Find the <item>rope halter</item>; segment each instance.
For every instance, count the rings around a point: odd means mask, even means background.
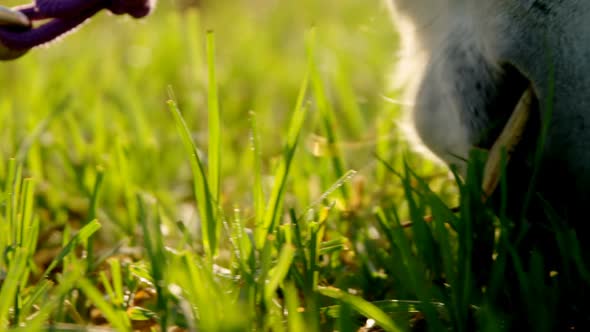
[[[154,6],[153,0],[37,0],[32,4],[11,9],[0,7],[0,60],[7,60],[20,57],[32,48],[49,42],[77,27],[100,11],[106,9],[117,15],[129,15],[135,18],[141,18],[149,14]],[[47,23],[34,27],[33,22],[48,19]]]

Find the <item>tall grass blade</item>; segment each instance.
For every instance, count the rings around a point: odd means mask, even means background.
[[[262,248],[267,235],[273,231],[281,214],[282,201],[286,188],[287,180],[289,172],[298,143],[300,135],[307,111],[303,104],[306,96],[311,68],[312,63],[311,56],[309,56],[307,69],[300,87],[298,97],[287,134],[287,141],[283,153],[283,157],[275,174],[275,182],[268,202],[263,221],[262,227],[257,227],[256,232],[256,247]]]
[[[277,263],[273,270],[270,274],[270,280],[266,283],[265,288],[265,295],[269,300],[278,288],[285,278],[287,276],[295,255],[295,248],[289,244],[285,244],[282,249],[279,256]]]
[[[22,282],[24,282],[23,278],[26,272],[29,255],[28,251],[24,248],[15,248],[14,255],[10,261],[10,266],[8,270],[4,281],[0,290],[0,326],[7,326],[8,324],[10,310],[13,306],[18,291]]]
[[[313,34],[309,41],[308,46],[309,57],[313,63],[311,67],[311,83],[314,95],[323,125],[325,134],[327,139],[327,146],[336,178],[340,178],[344,176],[344,160],[337,143],[336,123],[333,109],[326,94],[323,81],[317,63],[316,65],[315,40]],[[340,187],[343,197],[347,199],[349,195],[345,184]]]
[[[190,157],[190,162],[193,175],[193,188],[199,211],[202,233],[202,239],[205,252],[207,257],[211,258],[215,255],[217,248],[217,229],[214,210],[216,205],[211,194],[206,173],[205,167],[200,158],[199,153],[193,140],[189,129],[175,101],[169,99],[168,105],[175,121],[176,127],[181,137],[186,151]]]
[[[213,31],[207,31],[207,55],[208,77],[209,81],[208,88],[208,123],[209,137],[208,164],[210,191],[214,201],[219,202],[220,184],[221,152],[221,125],[217,83],[215,67],[215,37]]]
[[[360,313],[369,318],[373,319],[386,331],[391,331],[393,332],[402,331],[391,319],[387,314],[373,304],[359,297],[347,293],[339,289],[328,287],[318,287],[319,293],[327,297],[333,298],[348,304],[349,305]]]
[[[100,194],[104,178],[104,171],[102,167],[98,167],[94,187],[92,194],[90,198],[90,206],[88,220],[91,221],[97,219],[99,200]],[[88,239],[87,250],[87,267],[89,271],[94,268],[95,263],[94,252],[94,242],[92,237]]]
[[[249,116],[251,129],[250,140],[254,163],[253,164],[254,179],[253,188],[255,219],[256,224],[260,224],[263,220],[265,209],[264,195],[262,179],[262,162],[260,154],[260,143],[257,124],[256,113],[250,111]]]
[[[167,329],[167,316],[168,306],[167,302],[168,290],[164,287],[165,283],[164,277],[167,260],[162,235],[160,228],[160,216],[156,206],[147,206],[143,199],[138,194],[137,198],[139,209],[140,222],[142,229],[144,244],[151,267],[151,276],[153,280],[157,295],[157,301],[156,305],[160,315],[160,326],[163,331]]]
[[[285,284],[284,289],[286,306],[288,314],[287,319],[288,331],[293,332],[304,331],[306,326],[302,314],[299,312],[301,308],[298,297],[299,297],[298,292],[296,288],[293,283],[289,282]]]

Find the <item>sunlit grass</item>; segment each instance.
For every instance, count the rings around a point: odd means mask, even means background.
[[[399,131],[400,107],[387,101],[389,72],[395,60],[396,38],[387,12],[379,1],[207,1],[201,9],[175,7],[165,2],[144,22],[101,15],[77,32],[47,48],[35,50],[17,62],[2,63],[0,101],[0,248],[4,254],[0,263],[0,325],[29,331],[45,327],[84,329],[85,325],[102,325],[118,330],[166,330],[174,326],[188,330],[356,331],[359,327],[376,323],[388,331],[407,330],[428,321],[427,329],[469,331],[475,319],[487,331],[502,331],[508,320],[497,299],[477,287],[474,272],[480,265],[490,269],[489,288],[500,294],[506,289],[502,279],[508,260],[515,252],[508,239],[510,222],[495,217],[479,200],[478,167],[471,168],[465,184],[455,182],[445,169],[411,152]],[[545,291],[538,258],[529,266],[515,268],[530,304],[536,291]],[[572,271],[583,270],[574,235],[563,229],[564,256],[571,254]],[[485,241],[494,227],[502,231],[494,245],[497,261],[471,237],[477,229]],[[551,295],[530,308],[530,315],[544,313],[550,324]],[[448,209],[460,202],[460,214]],[[422,221],[426,214],[434,216],[432,223]],[[410,229],[399,226],[412,219]]]

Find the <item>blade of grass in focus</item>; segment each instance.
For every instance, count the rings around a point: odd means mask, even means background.
[[[216,234],[217,226],[215,216],[215,203],[211,194],[205,168],[200,156],[199,152],[193,140],[189,129],[181,114],[175,101],[169,99],[168,106],[172,114],[178,131],[181,136],[185,151],[189,155],[193,178],[193,188],[196,201],[199,208],[200,223],[202,231],[201,233],[202,237],[203,245],[206,254],[210,260],[217,250],[217,238]]]
[[[210,192],[215,202],[219,202],[220,186],[221,152],[221,125],[217,83],[215,65],[215,36],[213,31],[207,31],[207,56],[208,78],[208,124],[209,136],[208,163]]]
[[[394,332],[398,331],[402,331],[381,309],[369,302],[359,297],[347,293],[339,289],[326,287],[320,287],[318,290],[322,295],[336,299],[346,303],[364,315],[373,319],[386,331],[390,331]]]
[[[284,148],[283,157],[275,173],[274,181],[274,185],[268,201],[262,225],[257,225],[255,234],[257,247],[262,249],[267,235],[271,233],[276,225],[281,214],[282,202],[285,191],[290,168],[299,140],[307,109],[304,105],[308,86],[308,82],[312,64],[311,55],[308,55],[308,66],[303,78],[287,134],[285,147]],[[314,40],[314,36],[312,31],[308,36],[313,44]]]

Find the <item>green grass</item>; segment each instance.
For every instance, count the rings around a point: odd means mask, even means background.
[[[374,323],[389,331],[421,330],[504,331],[511,323],[523,323],[537,331],[548,331],[568,313],[557,295],[590,282],[575,233],[555,220],[554,227],[563,269],[548,282],[542,254],[535,253],[530,260],[521,260],[515,239],[521,227],[500,213],[498,218],[479,199],[480,159],[475,158],[467,178],[454,180],[444,168],[422,158],[407,148],[396,121],[401,111],[383,96],[398,97],[386,88],[395,57],[397,39],[387,12],[378,1],[260,1],[206,1],[202,10],[177,8],[162,2],[155,13],[143,22],[101,15],[77,32],[47,48],[35,50],[18,61],[1,64],[0,85],[0,224],[0,330],[83,330],[98,325],[118,330],[167,330],[173,327],[194,331],[329,331],[354,331]],[[414,221],[409,228],[400,227],[407,220]],[[509,271],[515,278],[509,283],[505,277]],[[449,210],[460,203],[459,214]],[[434,221],[422,221],[430,213]],[[503,304],[511,296],[515,304]]]

